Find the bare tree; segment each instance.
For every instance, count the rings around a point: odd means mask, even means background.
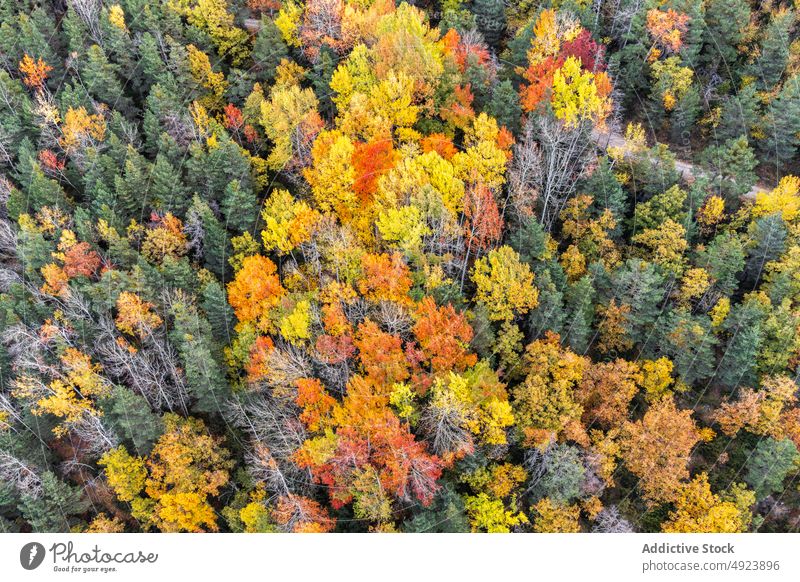
[[[602,509],[597,515],[593,529],[593,532],[600,533],[632,533],[634,530],[631,524],[620,515],[616,506],[609,506]]]
[[[42,490],[42,481],[36,469],[7,451],[0,449],[0,480],[5,483],[10,485],[16,489],[19,493],[35,498],[41,494]]]
[[[308,494],[312,488],[310,471],[300,468],[292,461],[292,457],[305,441],[307,436],[305,427],[298,418],[298,409],[290,399],[276,397],[270,394],[251,394],[231,400],[224,413],[230,423],[248,435],[249,439],[245,456],[250,472],[254,479],[265,484],[270,492],[278,496],[285,496],[291,494]]]

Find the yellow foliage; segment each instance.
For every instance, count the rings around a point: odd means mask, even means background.
[[[383,240],[390,244],[390,246],[399,250],[408,255],[416,254],[421,248],[423,238],[432,232],[425,221],[419,208],[413,205],[390,208],[380,212],[376,222],[376,226]]]
[[[298,85],[276,86],[273,90],[269,99],[260,103],[261,116],[260,121],[268,138],[273,142],[275,146],[267,159],[269,167],[274,170],[280,170],[289,162],[293,154],[292,140],[295,133],[313,125],[318,118],[317,108],[318,102],[313,90],[309,88],[303,89]]]
[[[475,262],[472,278],[476,285],[476,300],[483,303],[487,307],[490,319],[497,321],[509,320],[526,313],[538,305],[538,291],[533,284],[534,276],[527,264],[520,261],[519,255],[511,247],[501,246]]]
[[[492,498],[485,493],[480,493],[476,496],[467,496],[464,502],[465,509],[470,520],[472,532],[484,531],[490,533],[509,533],[511,528],[529,522],[524,513],[507,510],[502,500]]]
[[[141,493],[145,486],[147,474],[144,460],[140,457],[135,457],[129,454],[122,445],[105,453],[98,461],[98,465],[105,468],[105,474],[109,485],[121,501],[130,502]]]
[[[655,360],[644,360],[640,363],[641,379],[642,377],[641,386],[644,388],[648,401],[653,402],[660,400],[664,395],[669,393],[669,389],[673,382],[672,374],[673,368],[673,362],[664,356]]]
[[[65,115],[61,128],[61,137],[59,141],[63,149],[69,154],[80,148],[102,142],[105,137],[106,127],[105,119],[97,114],[89,114],[83,106],[73,110],[71,106]]]
[[[725,216],[724,207],[725,209],[724,200],[719,196],[710,196],[699,210],[697,214],[697,221],[706,229],[711,229],[722,221]]]
[[[688,247],[688,243],[686,239],[686,231],[683,225],[677,223],[669,218],[659,226],[661,227],[648,229],[633,237],[632,241],[643,248],[643,256],[677,275],[683,271],[686,260],[684,254]]]
[[[759,192],[756,196],[756,202],[752,210],[752,214],[756,218],[780,212],[783,218],[787,222],[791,222],[795,220],[800,212],[800,178],[793,176],[785,176],[780,181],[777,187],[770,192]]]
[[[310,339],[310,320],[311,314],[309,301],[305,300],[301,300],[296,303],[292,312],[282,318],[279,325],[281,335],[292,344],[299,345],[305,340]]]
[[[579,518],[580,516],[580,508],[576,505],[566,505],[555,503],[548,498],[544,498],[531,508],[537,513],[533,528],[536,533],[576,533],[580,532]]]
[[[661,526],[664,533],[737,533],[746,531],[752,518],[748,508],[755,503],[755,493],[742,487],[735,489],[735,500],[725,501],[711,491],[706,473],[700,473],[690,482],[684,485],[675,503],[675,510],[669,514],[669,519]]]
[[[265,250],[270,251],[276,249],[282,253],[288,253],[301,244],[309,240],[320,217],[318,213],[301,200],[295,200],[287,190],[281,189],[275,189],[265,203],[261,215],[264,222],[264,228],[261,233]]]
[[[275,20],[275,24],[281,34],[284,41],[291,47],[300,47],[300,41],[298,31],[303,12],[303,8],[292,0],[289,1],[283,2],[280,10]]]
[[[115,4],[110,6],[108,10],[108,17],[109,23],[117,28],[122,31],[127,31],[127,27],[125,21],[125,16],[124,11],[119,4]]]
[[[137,294],[126,291],[123,291],[118,298],[116,304],[118,314],[115,320],[116,326],[119,330],[130,335],[134,335],[143,338],[161,325],[163,321],[160,316],[152,311],[153,304],[142,300]]]
[[[602,95],[598,89],[597,78],[605,73],[594,73],[587,71],[582,71],[580,60],[570,55],[559,69],[555,71],[553,78],[551,103],[556,117],[564,121],[567,126],[575,126],[581,121],[586,120],[601,122],[605,117],[610,109],[610,101],[608,97]]]

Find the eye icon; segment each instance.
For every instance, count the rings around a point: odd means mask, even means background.
[[[30,542],[23,546],[20,552],[20,562],[23,568],[27,570],[33,570],[40,566],[45,557],[45,549],[43,545],[37,542]]]

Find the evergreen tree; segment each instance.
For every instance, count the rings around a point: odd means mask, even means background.
[[[499,82],[494,86],[491,99],[487,105],[486,112],[497,120],[498,124],[507,127],[514,135],[518,135],[520,130],[522,110],[519,101],[519,97],[510,80],[504,80]]]
[[[475,16],[475,20],[478,27],[487,43],[493,47],[497,47],[504,34],[507,24],[506,20],[505,7],[503,0],[473,0],[471,10]]]
[[[703,152],[702,159],[704,164],[712,173],[712,183],[718,194],[733,203],[738,205],[738,198],[749,192],[758,179],[754,171],[757,165],[756,157],[745,136],[741,136],[736,139],[727,140],[723,145],[709,147]]]
[[[227,185],[222,199],[222,213],[225,218],[225,225],[228,229],[239,232],[245,231],[249,231],[254,225],[258,215],[258,207],[255,195],[248,187],[242,185],[239,180],[234,180]]]
[[[732,308],[730,314],[723,323],[723,329],[727,338],[718,367],[716,377],[718,381],[727,387],[732,388],[739,386],[753,386],[756,382],[756,371],[757,357],[763,337],[762,328],[765,317],[764,306],[755,299],[751,299]]]
[[[256,77],[259,81],[271,83],[275,76],[276,69],[282,59],[287,57],[288,49],[279,30],[273,21],[265,16],[261,20],[261,27],[256,37],[253,48],[252,55]]]
[[[783,483],[787,475],[794,470],[798,455],[798,451],[794,443],[790,439],[777,440],[770,438],[760,439],[747,464],[747,472],[744,479],[756,491],[757,499],[761,500],[771,494],[783,491]]]
[[[89,510],[90,502],[84,498],[82,490],[69,485],[58,478],[54,473],[47,471],[42,475],[42,491],[37,495],[24,494],[20,503],[20,509],[24,518],[30,525],[33,531],[39,533],[68,533],[77,522],[76,517]]]
[[[772,13],[769,23],[763,30],[763,36],[758,57],[755,62],[753,72],[762,90],[768,90],[778,83],[783,75],[788,60],[791,41],[790,30],[794,22],[794,11],[781,11]]]
[[[141,456],[148,454],[154,443],[163,431],[162,422],[158,415],[152,412],[146,400],[128,388],[115,386],[108,397],[101,404],[104,414],[104,420],[108,425],[132,451]]]

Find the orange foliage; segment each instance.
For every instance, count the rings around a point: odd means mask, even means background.
[[[160,316],[152,311],[153,303],[143,301],[137,294],[124,291],[118,297],[116,305],[118,314],[115,320],[116,325],[119,330],[130,335],[134,335],[143,338],[153,331],[152,330],[160,326],[163,322]]]
[[[408,267],[400,254],[396,253],[391,255],[365,253],[362,257],[362,262],[363,277],[358,283],[359,290],[364,297],[373,301],[391,301],[403,304],[409,303],[408,293],[412,285]]]
[[[467,190],[464,211],[465,219],[464,226],[465,236],[471,245],[482,251],[492,248],[501,238],[504,224],[494,197],[490,189],[479,183]]]
[[[70,247],[64,254],[64,273],[70,278],[81,276],[90,277],[94,275],[100,266],[101,262],[100,256],[91,248],[88,242],[80,242]]]
[[[276,273],[276,266],[271,260],[260,255],[253,255],[243,259],[241,269],[237,272],[233,281],[227,285],[228,299],[240,323],[255,322],[265,331],[269,328],[268,317],[271,309],[276,306],[285,292]]]
[[[477,355],[469,353],[468,348],[473,336],[473,331],[463,314],[457,312],[451,304],[438,308],[431,297],[425,297],[418,306],[416,314],[417,320],[412,329],[426,359],[430,361],[431,371],[438,374],[450,371],[461,372],[477,363]]]
[[[359,351],[360,362],[369,379],[382,386],[388,386],[394,383],[406,381],[410,376],[409,365],[402,347],[402,341],[400,337],[382,331],[375,323],[368,319],[359,325],[358,331],[354,342]]]
[[[642,419],[634,423],[626,423],[622,445],[623,458],[629,470],[640,479],[639,486],[648,502],[652,504],[677,500],[683,481],[689,477],[687,464],[691,453],[696,444],[705,437],[704,431],[699,430],[692,418],[691,410],[678,410],[672,396],[667,396],[650,407]]]
[[[549,101],[555,71],[560,68],[563,63],[563,59],[549,56],[539,62],[533,63],[528,67],[524,74],[525,79],[530,83],[521,89],[521,103],[524,110],[529,112],[536,111],[542,103]]]
[[[637,391],[637,385],[641,380],[639,369],[636,363],[620,359],[614,361],[595,364],[589,367],[578,387],[578,399],[584,408],[583,421],[588,426],[596,422],[607,427],[619,427],[628,419],[629,405]]]
[[[272,339],[267,336],[259,336],[254,343],[250,350],[250,355],[246,369],[248,381],[254,382],[264,378],[268,373],[267,360],[274,347]]]
[[[330,416],[333,409],[336,404],[336,400],[330,396],[320,381],[314,378],[303,378],[296,381],[297,391],[296,404],[304,410],[299,417],[302,422],[307,426],[309,430],[316,432],[329,423],[326,421]]]
[[[683,45],[683,38],[688,29],[689,15],[678,12],[671,8],[666,11],[662,11],[654,8],[647,12],[647,28],[656,43],[666,51],[674,53],[679,51]]]
[[[20,72],[23,76],[23,83],[28,87],[38,91],[43,89],[45,81],[53,68],[40,58],[35,61],[30,55],[25,54],[19,64],[19,68]]]
[[[447,160],[451,159],[457,151],[450,138],[441,133],[433,133],[422,138],[421,145],[424,153],[435,151],[443,158]]]
[[[244,120],[242,111],[239,108],[232,104],[227,104],[224,109],[224,124],[227,129],[231,131],[238,131],[244,124]]]
[[[331,531],[335,525],[335,520],[330,517],[325,509],[317,502],[309,498],[293,494],[279,497],[274,513],[275,520],[288,531],[296,533],[323,533]]]

